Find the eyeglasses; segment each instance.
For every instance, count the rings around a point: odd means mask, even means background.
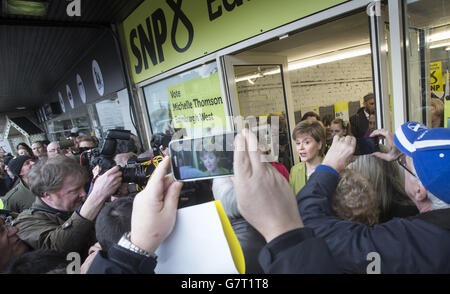
[[[406,156],[407,155],[403,154],[397,159],[397,161],[399,164],[401,166],[414,177],[417,178],[418,178],[416,174],[414,173],[407,167]]]

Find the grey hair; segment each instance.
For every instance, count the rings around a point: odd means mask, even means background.
[[[427,197],[430,199],[432,207],[433,210],[450,208],[450,204],[448,204],[445,202],[436,197],[436,196],[429,191],[427,189]]]
[[[65,179],[69,176],[73,176],[79,178],[80,182],[83,181],[83,184],[87,179],[87,173],[86,169],[74,160],[62,155],[58,155],[41,162],[33,167],[28,177],[29,186],[31,191],[38,196],[42,196],[44,192],[55,192],[62,188]]]
[[[225,211],[226,215],[230,218],[240,218],[241,215],[237,207],[237,200],[236,200],[234,187],[229,177],[224,178],[217,178],[213,180],[212,191],[215,199],[220,201]]]
[[[395,203],[402,205],[414,205],[404,190],[404,186],[398,166],[395,162],[388,162],[371,155],[362,155],[355,158],[357,159],[348,166],[348,167],[357,171],[372,183],[378,196],[381,215],[380,214],[381,219],[389,213]]]

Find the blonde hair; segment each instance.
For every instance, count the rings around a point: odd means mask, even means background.
[[[443,126],[444,110],[444,103],[438,98],[431,98],[431,102],[432,110],[434,110],[434,114],[439,117],[439,126],[442,127]],[[436,126],[431,126],[434,127]]]
[[[444,104],[441,99],[437,98],[431,98],[431,105],[435,110],[436,114],[440,116],[441,118],[444,114]]]
[[[335,215],[345,220],[354,221],[366,225],[373,225],[379,223],[379,214],[380,214],[377,195],[373,186],[368,180],[368,179],[351,169],[346,169],[340,174],[340,178],[332,202],[332,208]]]

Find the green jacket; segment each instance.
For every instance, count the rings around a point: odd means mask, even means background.
[[[5,196],[3,201],[4,203],[4,209],[10,210],[14,212],[21,213],[22,211],[31,207],[36,197],[24,184],[20,178],[19,183],[8,192]]]
[[[289,182],[290,185],[295,195],[299,194],[298,193],[303,187],[306,183],[307,179],[306,172],[306,166],[304,162],[300,162],[292,167],[290,171]]]
[[[48,206],[37,196],[36,200],[31,208],[22,212],[14,221],[14,226],[19,229],[18,235],[22,240],[26,242],[35,249],[51,249],[66,254],[72,252],[78,252],[82,257],[86,257],[89,247],[96,242],[95,231],[95,223],[80,216],[78,212],[66,212],[57,210]]]

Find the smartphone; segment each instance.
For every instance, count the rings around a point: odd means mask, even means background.
[[[219,135],[199,138],[174,140],[169,143],[169,152],[171,160],[172,172],[173,176],[176,181],[194,181],[233,176],[234,136],[235,138],[236,132]]]
[[[354,155],[361,155],[372,154],[372,153],[380,151],[379,146],[379,140],[378,136],[373,138],[356,138],[356,146]]]

